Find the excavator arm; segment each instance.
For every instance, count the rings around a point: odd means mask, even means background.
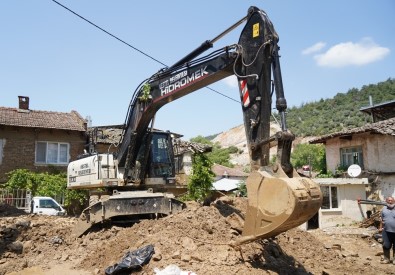
[[[116,155],[118,167],[122,168],[124,185],[143,185],[147,171],[149,150],[155,115],[162,106],[229,76],[236,75],[239,84],[240,98],[247,142],[250,156],[251,172],[246,182],[248,195],[248,206],[242,236],[232,245],[236,246],[258,239],[271,237],[302,224],[316,214],[322,202],[322,195],[317,184],[308,178],[301,178],[295,171],[290,162],[290,156],[294,135],[287,129],[285,115],[287,104],[284,95],[279,58],[278,36],[271,22],[265,12],[255,7],[250,7],[246,16],[215,38],[207,41],[172,66],[161,70],[142,82],[133,95],[126,118],[122,139]],[[242,30],[238,43],[222,48],[203,57],[197,57],[212,47],[214,42],[244,22],[246,22]],[[270,137],[270,123],[273,92],[276,96],[276,107],[281,119],[281,131]],[[277,145],[277,159],[275,165],[270,165],[269,154],[270,147]]]
[[[290,156],[294,135],[287,130],[285,115],[287,104],[284,95],[279,58],[278,36],[271,22],[265,12],[252,6],[245,17],[212,41],[208,41],[172,66],[155,74],[142,84],[132,101],[121,146],[118,155],[120,166],[125,166],[124,182],[143,181],[146,164],[137,161],[138,152],[148,133],[149,126],[158,110],[166,104],[231,75],[236,75],[239,83],[241,105],[250,157],[251,173],[247,180],[248,206],[242,238],[235,242],[235,246],[257,239],[271,237],[302,224],[316,214],[322,202],[322,195],[318,186],[312,180],[299,177],[290,163]],[[211,47],[214,41],[246,20],[246,22],[237,44],[226,47],[201,58],[195,58]],[[276,96],[276,107],[281,119],[281,131],[270,137],[270,122],[273,91]],[[273,165],[269,165],[269,150],[272,145],[277,145],[277,162]],[[135,170],[135,163],[139,163],[140,173],[134,178],[130,178],[130,171]]]
[[[270,129],[272,83],[271,79],[273,71],[275,89],[277,98],[276,106],[281,118],[282,131],[287,132],[285,119],[286,101],[284,97],[277,46],[278,36],[272,24],[264,12],[255,7],[250,7],[248,15],[220,35],[212,40],[205,41],[201,46],[170,67],[162,70],[152,76],[140,85],[133,96],[127,116],[123,138],[117,154],[119,166],[125,167],[124,181],[132,181],[143,180],[144,172],[142,170],[139,178],[130,178],[129,172],[134,168],[141,146],[144,141],[156,113],[164,105],[206,86],[232,75],[236,75],[238,79],[247,138],[250,145],[252,166],[253,170],[257,170],[262,166],[268,165]],[[245,21],[247,22],[240,36],[238,44],[232,45],[216,51],[202,58],[194,59],[194,58],[213,46],[213,42]],[[287,160],[283,160],[285,166],[289,166]]]

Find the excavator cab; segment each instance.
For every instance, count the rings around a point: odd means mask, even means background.
[[[157,132],[152,135],[150,147],[150,152],[148,164],[148,173],[147,178],[164,178],[164,179],[175,176],[174,165],[174,156],[171,135],[169,132]]]

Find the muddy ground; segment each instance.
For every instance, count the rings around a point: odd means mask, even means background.
[[[192,271],[196,274],[350,274],[395,274],[395,264],[380,265],[382,246],[373,237],[375,232],[374,228],[348,227],[339,227],[322,230],[303,231],[298,229],[291,230],[269,240],[263,240],[244,245],[239,252],[227,244],[239,236],[239,232],[228,216],[234,213],[243,216],[246,202],[241,198],[226,199],[227,203],[218,201],[209,206],[202,206],[196,203],[189,203],[184,211],[158,220],[145,220],[128,227],[110,226],[99,228],[79,238],[73,238],[71,231],[77,219],[73,217],[56,217],[32,215],[18,212],[4,205],[0,205],[0,274],[42,275],[57,274],[105,274],[105,270],[116,265],[129,252],[136,252],[137,249],[153,247],[154,253],[147,263],[132,270],[132,274],[174,274],[170,270]],[[131,274],[130,270],[120,274]]]

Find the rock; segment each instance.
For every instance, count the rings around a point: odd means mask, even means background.
[[[331,248],[335,250],[337,250],[341,251],[342,249],[342,248],[341,244],[333,244]]]
[[[52,237],[49,241],[50,242],[53,244],[61,244],[63,243],[63,239],[58,236],[56,236]]]
[[[203,262],[203,260],[200,255],[196,254],[192,254],[194,255],[191,255],[191,259],[199,262]]]
[[[191,256],[188,254],[182,254],[181,256],[181,260],[184,262],[189,262],[191,260]]]
[[[30,223],[32,223],[28,220],[19,220],[16,222],[16,226],[25,228],[29,228],[30,227]]]
[[[23,245],[20,241],[16,241],[14,242],[9,244],[7,247],[9,250],[15,253],[20,254],[23,252]]]
[[[152,257],[153,260],[156,261],[160,261],[162,258],[162,254],[160,250],[161,249],[156,248],[154,253]]]
[[[181,256],[180,251],[176,250],[178,251],[176,251],[172,254],[172,258],[175,259],[180,259],[180,257],[181,259],[180,254]]]
[[[193,251],[197,249],[197,246],[192,239],[187,237],[183,237],[182,242],[182,247],[190,251]]]
[[[29,241],[25,241],[23,244],[23,250],[26,254],[27,251],[32,249],[33,247],[33,243],[30,239]]]

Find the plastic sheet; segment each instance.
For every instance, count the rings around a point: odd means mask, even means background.
[[[161,270],[157,268],[154,269],[155,275],[197,275],[197,274],[191,271],[185,271],[181,270],[178,266],[174,265],[170,265],[168,266],[162,270]]]
[[[152,256],[154,253],[154,246],[152,245],[148,245],[146,246],[138,249],[134,251],[128,251],[125,255],[121,260],[120,262],[112,266],[107,267],[105,270],[105,274],[109,275],[113,275],[125,272],[126,271],[132,271],[138,269],[143,265],[147,264],[150,260]]]

